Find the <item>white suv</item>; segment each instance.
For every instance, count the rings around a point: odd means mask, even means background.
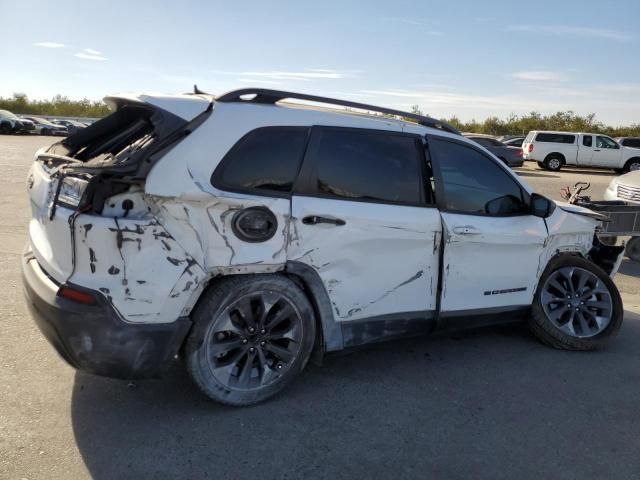
[[[246,89],[215,97],[198,92],[179,96],[124,95],[106,98],[116,112],[37,154],[27,180],[33,215],[22,265],[27,302],[41,331],[71,365],[92,373],[127,379],[157,375],[178,355],[183,355],[192,378],[209,397],[227,404],[246,405],[266,399],[279,391],[301,372],[310,357],[391,338],[451,328],[526,318],[533,333],[546,344],[563,349],[590,350],[603,346],[620,328],[624,309],[613,280],[623,248],[601,244],[594,234],[602,216],[585,208],[555,203],[537,194],[493,155],[449,126],[430,118],[368,105],[281,91]],[[350,107],[351,111],[282,102],[288,99]]]
[[[612,138],[601,134],[564,132],[542,131],[530,131],[522,145],[523,159],[536,161],[541,168],[554,171],[560,170],[564,165],[607,168],[626,172],[640,169],[640,149],[622,146]]]

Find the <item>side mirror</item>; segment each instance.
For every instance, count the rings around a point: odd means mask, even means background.
[[[530,200],[530,211],[531,215],[536,216],[542,218],[548,218],[554,211],[556,207],[555,203],[551,200],[537,193],[532,193]]]

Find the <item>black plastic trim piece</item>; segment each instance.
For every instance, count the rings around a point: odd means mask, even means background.
[[[439,314],[437,330],[441,331],[458,330],[505,323],[514,323],[522,321],[526,318],[530,311],[532,305],[513,305],[515,306],[496,307],[440,312]]]
[[[247,88],[228,92],[215,98],[217,102],[243,102],[262,104],[274,104],[285,99],[292,99],[322,103],[332,105],[342,106],[375,112],[387,115],[393,115],[403,117],[412,120],[425,127],[433,128],[459,135],[461,134],[458,130],[445,122],[432,118],[403,111],[356,102],[306,94],[268,89],[252,88]],[[255,94],[254,98],[245,100],[241,97]]]
[[[435,311],[416,311],[414,312],[403,312],[373,317],[361,320],[341,322],[341,326],[345,347],[352,347],[395,339],[428,334],[436,330],[437,323]]]
[[[320,320],[322,328],[323,345],[325,352],[338,351],[344,349],[343,334],[339,324],[335,320],[332,305],[330,299],[323,282],[316,270],[304,263],[296,261],[287,261],[285,271],[301,280],[308,291],[308,296]]]
[[[45,337],[58,352],[63,359],[73,367],[97,375],[125,379],[144,378],[160,376],[169,366],[178,352],[191,326],[191,319],[182,317],[171,323],[151,324],[135,324],[124,321],[108,299],[103,293],[71,284],[66,284],[76,290],[92,294],[96,299],[96,305],[81,304],[57,295],[59,285],[45,273],[27,248],[22,257],[22,276],[26,302],[34,321]]]

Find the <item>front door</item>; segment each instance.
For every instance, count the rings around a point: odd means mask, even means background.
[[[394,321],[398,321],[396,334],[401,334],[409,322],[426,324],[435,317],[441,220],[428,184],[424,180],[424,143],[418,136],[396,132],[344,128],[314,127],[292,202],[291,239],[287,254],[288,260],[302,262],[314,269],[322,280],[330,299],[335,320],[342,324],[361,324],[369,319],[378,326],[369,332],[381,337],[394,335]],[[376,338],[363,338],[350,343],[365,343]]]
[[[465,143],[449,139],[429,137],[428,145],[435,171],[436,195],[441,213],[445,237],[442,273],[441,311],[479,313],[484,310],[531,305],[540,259],[547,234],[544,220],[528,214],[528,196],[511,173],[494,158]]]
[[[620,162],[621,158],[621,150],[619,144],[609,137],[600,135],[596,135],[595,138],[595,145],[593,151],[591,166],[595,167],[612,168],[621,168]]]

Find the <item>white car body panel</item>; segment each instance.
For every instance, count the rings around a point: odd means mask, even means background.
[[[30,233],[35,256],[44,269],[59,282],[70,282],[104,292],[125,320],[134,323],[166,323],[188,314],[211,277],[219,275],[273,272],[284,269],[288,261],[303,262],[318,273],[330,297],[336,322],[346,322],[401,312],[436,311],[443,223],[450,229],[460,224],[461,219],[429,207],[414,207],[301,197],[284,198],[223,192],[211,185],[211,174],[229,149],[248,132],[264,126],[304,126],[327,125],[446,136],[474,144],[459,136],[389,118],[357,115],[302,106],[275,106],[217,102],[209,118],[159,160],[147,176],[143,192],[120,193],[101,215],[78,214],[73,225],[75,268],[71,249],[70,210],[59,207],[51,221],[48,216],[55,186],[38,161],[33,166],[34,186],[30,191],[34,211]],[[548,234],[543,220],[536,217],[481,218],[477,222],[483,233],[474,238],[446,235],[442,304],[441,311],[455,311],[529,304],[539,278],[548,260],[558,252],[589,253],[597,220],[557,209],[547,221]],[[231,219],[237,210],[251,206],[265,206],[275,214],[279,224],[276,234],[264,243],[246,243],[231,234]],[[189,121],[207,109],[211,100],[208,96],[151,97],[137,95],[110,99],[114,106],[125,100],[153,103]],[[305,215],[333,214],[347,221],[345,226],[307,226],[300,222]],[[127,198],[140,207],[125,216],[119,205]],[[532,189],[507,167],[503,168],[530,194]],[[484,295],[484,292],[525,287],[523,291]]]
[[[536,279],[540,272],[540,258],[543,253],[547,236],[547,231],[543,219],[528,215],[512,217],[485,217],[443,212],[442,216],[445,233],[441,308],[442,312],[497,307],[512,305],[528,305],[532,302]]]
[[[314,268],[320,276],[330,296],[336,321],[341,322],[403,312],[435,311],[438,280],[439,250],[441,234],[441,219],[437,208],[391,205],[298,196],[294,196],[292,202],[292,220],[290,241],[287,253],[288,260],[302,262]],[[343,226],[327,224],[305,225],[301,220],[306,216],[338,217],[346,222]]]

